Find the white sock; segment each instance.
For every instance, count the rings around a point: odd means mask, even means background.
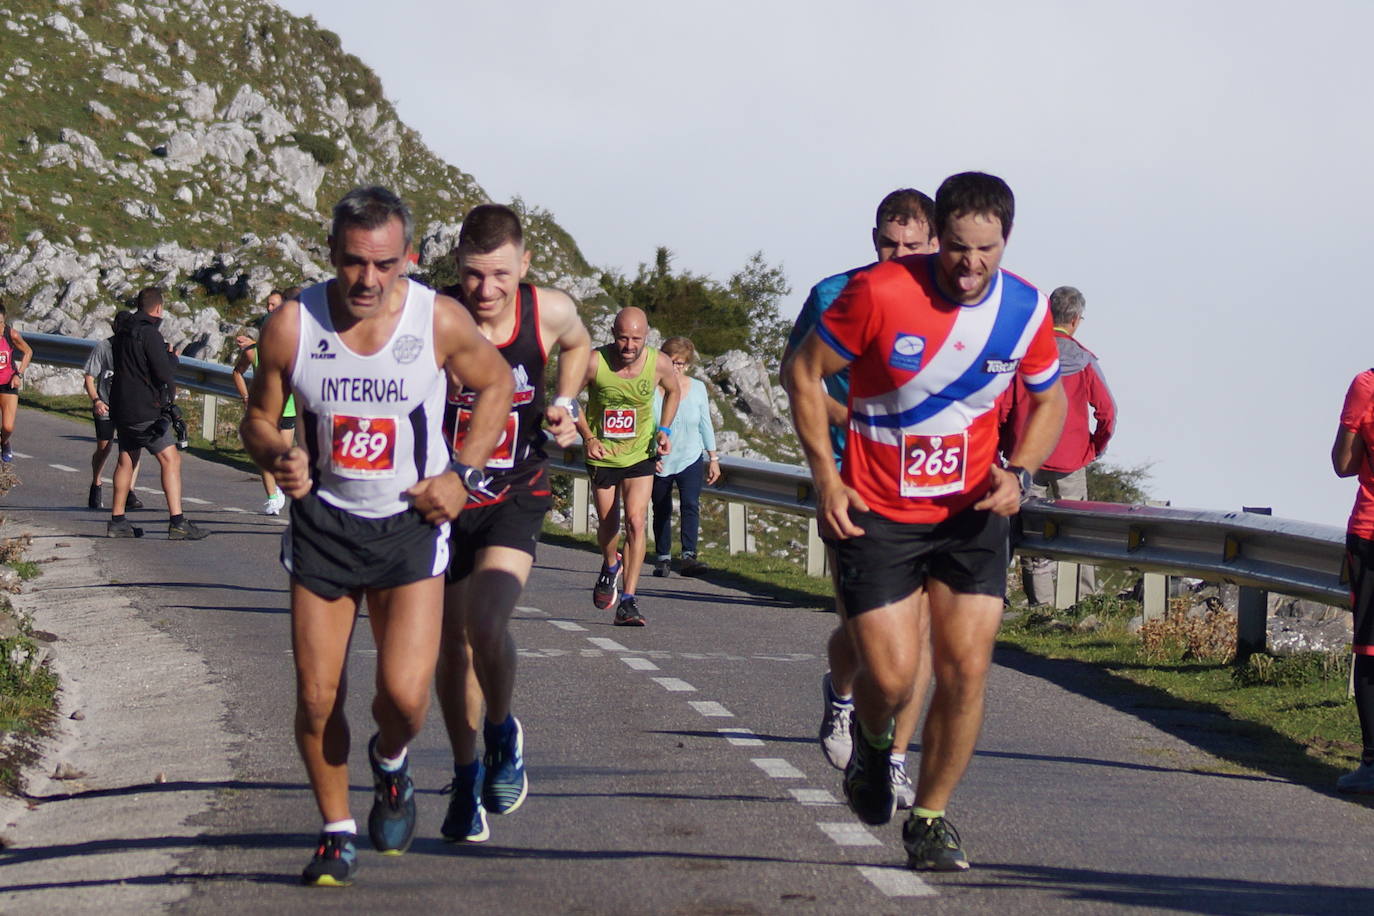
[[[403,748],[399,755],[393,758],[386,758],[379,755],[375,758],[378,765],[384,772],[395,772],[401,768],[406,759],[408,748]]]
[[[357,830],[355,820],[351,819],[324,823],[323,832],[330,833],[338,832],[356,834]]]

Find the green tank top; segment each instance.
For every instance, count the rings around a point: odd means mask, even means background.
[[[283,408],[282,415],[283,418],[295,418],[297,414],[294,402],[294,395],[289,393]],[[256,370],[258,363],[258,349],[256,345],[253,348],[253,365]]]
[[[625,468],[656,456],[654,411],[653,406],[658,350],[646,347],[647,357],[640,373],[632,378],[621,377],[612,370],[606,357],[610,345],[596,351],[597,371],[589,392],[587,420],[595,437],[599,439],[606,451],[606,457],[599,460],[588,459],[586,463],[597,466]]]

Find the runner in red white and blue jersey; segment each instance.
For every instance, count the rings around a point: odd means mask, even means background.
[[[902,832],[910,868],[958,871],[969,867],[957,832],[945,818],[945,807],[971,759],[982,719],[984,686],[1004,602],[1010,516],[1018,512],[1028,477],[1052,451],[1064,422],[1065,402],[1047,300],[1033,286],[999,268],[1015,210],[1013,195],[1003,180],[981,173],[962,173],[945,180],[936,194],[935,216],[940,253],[894,259],[855,276],[783,370],[797,429],[816,485],[820,532],[835,551],[842,613],[863,665],[855,679],[855,729],[843,786],[850,808],[867,824],[889,822],[896,809],[889,774],[895,712],[909,699],[920,654],[929,648],[936,685],[925,723],[915,804]],[[996,398],[1018,373],[1029,391],[1032,412],[1007,469],[997,466]],[[837,471],[830,453],[821,378],[850,368],[849,431],[841,470]],[[928,598],[929,620],[919,613],[922,597]]]

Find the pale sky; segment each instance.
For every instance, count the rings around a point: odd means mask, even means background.
[[[678,266],[724,279],[758,249],[787,272],[793,313],[818,279],[872,260],[869,233],[877,200],[894,187],[913,186],[931,193],[951,173],[975,168],[1001,175],[1017,194],[1017,214],[1004,265],[1042,288],[1077,285],[1088,301],[1079,340],[1096,353],[1118,400],[1120,422],[1106,459],[1123,465],[1153,463],[1151,491],[1178,506],[1222,510],[1269,504],[1278,515],[1344,526],[1355,484],[1333,477],[1328,455],[1345,389],[1356,372],[1374,365],[1373,316],[1356,288],[1371,235],[1373,144],[1369,36],[1374,33],[1374,4],[1355,2],[985,2],[981,4],[710,0],[674,5],[616,0],[506,4],[409,0],[286,0],[280,5],[342,35],[344,47],[377,71],[400,113],[436,153],[469,173],[499,202],[517,195],[552,212],[594,264],[631,272],[661,244],[676,252]]]

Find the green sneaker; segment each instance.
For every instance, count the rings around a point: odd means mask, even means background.
[[[908,867],[914,870],[951,871],[961,871],[969,868],[969,862],[962,848],[958,832],[944,817],[922,818],[912,814],[904,824],[902,830],[903,845],[908,853]]]

